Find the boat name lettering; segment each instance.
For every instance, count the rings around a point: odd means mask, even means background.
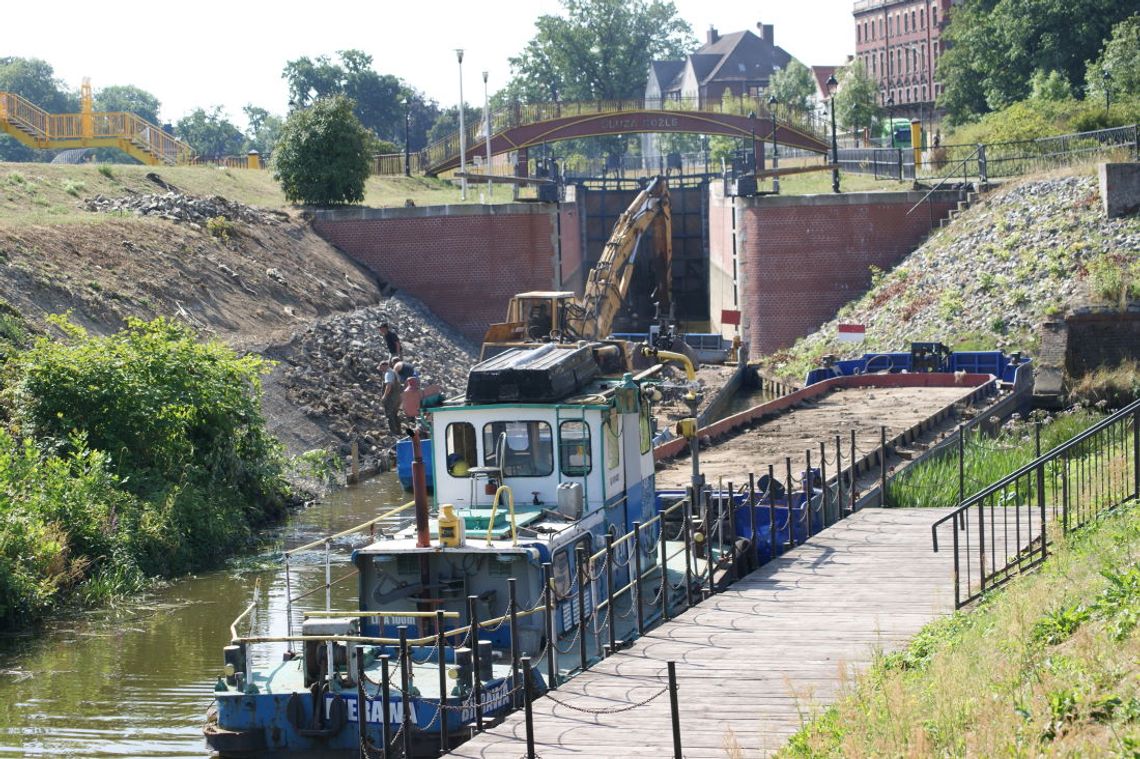
[[[510,694],[510,680],[504,680],[499,684],[487,690],[482,694],[481,699],[484,704],[483,713],[486,714],[502,708],[508,705]],[[472,721],[475,717],[473,708],[465,708],[462,713],[462,721]]]
[[[382,724],[383,718],[383,698],[367,699],[366,716],[366,722],[374,724]],[[348,722],[359,722],[357,696],[354,694],[341,694],[342,698],[346,701]],[[391,700],[389,710],[389,720],[392,725],[399,726],[403,720],[403,701]],[[334,697],[330,695],[326,695],[324,703],[326,720],[331,716],[331,707]],[[418,715],[413,707],[411,720],[414,725],[418,726]]]

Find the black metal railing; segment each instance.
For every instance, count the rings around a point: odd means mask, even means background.
[[[952,546],[955,607],[960,608],[1046,560],[1053,535],[1079,529],[1121,505],[1140,499],[1140,400],[1119,411],[963,501],[958,509],[931,525],[934,550],[939,551],[941,528],[943,540],[949,536]]]

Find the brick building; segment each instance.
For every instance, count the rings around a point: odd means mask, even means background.
[[[894,114],[914,117],[929,113],[942,89],[936,78],[937,61],[944,50],[942,36],[950,9],[959,0],[856,0],[853,12],[856,30],[856,59],[862,62],[871,78],[879,83],[880,105],[891,107]]]

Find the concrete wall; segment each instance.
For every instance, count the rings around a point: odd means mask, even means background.
[[[1073,313],[1066,318],[1067,340],[1065,359],[1066,373],[1072,377],[1080,376],[1103,366],[1117,366],[1125,360],[1140,357],[1140,306],[1124,311],[1091,311],[1087,313]]]
[[[1120,217],[1140,211],[1140,163],[1101,163],[1099,167],[1099,189],[1106,215],[1110,218]]]
[[[870,267],[891,268],[916,249],[941,218],[958,203],[957,193],[940,193],[908,215],[908,211],[924,197],[922,192],[846,193],[836,195],[739,197],[725,202],[735,204],[738,284],[741,296],[745,335],[752,357],[784,348],[833,317],[843,304],[863,294],[870,288]],[[712,193],[721,192],[718,183],[712,184]]]
[[[509,298],[520,291],[552,289],[556,283],[558,209],[546,204],[514,204],[491,206],[452,206],[380,209],[359,208],[318,211],[313,224],[315,231],[384,281],[424,301],[433,312],[473,340],[480,341],[488,325],[503,320]],[[562,223],[563,247],[573,261],[576,223]]]
[[[723,311],[737,311],[741,309],[737,278],[737,255],[735,234],[735,205],[732,198],[726,198],[721,190],[724,183],[714,182],[709,194],[709,311],[712,332],[718,331],[725,337],[730,338],[737,334],[738,327],[730,324],[722,324],[721,319]]]

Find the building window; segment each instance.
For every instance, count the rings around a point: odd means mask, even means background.
[[[931,9],[931,22],[932,26],[937,26],[938,22],[938,10],[936,6]]]
[[[907,15],[904,11],[903,16],[903,28],[904,32],[909,32],[909,20]]]
[[[483,431],[484,464],[501,469],[505,477],[538,477],[550,475],[553,471],[553,443],[550,424],[540,421],[512,421],[508,422],[494,422],[486,424]],[[501,452],[503,461],[498,461]]]
[[[917,29],[916,22],[916,11],[912,10],[911,13],[911,27],[912,31]]]
[[[925,9],[919,9],[918,14],[919,21],[921,29],[925,29],[926,21],[926,16]]]

